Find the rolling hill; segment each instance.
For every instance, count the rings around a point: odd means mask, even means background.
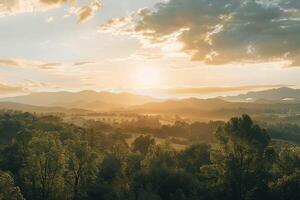
[[[37,113],[54,113],[73,114],[85,114],[92,113],[92,111],[81,109],[71,109],[60,107],[54,107],[36,106],[23,104],[10,102],[0,102],[0,110],[13,110],[26,112]]]
[[[54,106],[70,108],[75,108],[95,110],[108,110],[114,108],[121,108],[136,105],[140,105],[151,102],[156,102],[160,100],[151,97],[138,95],[127,93],[122,93],[100,92],[91,91],[71,92],[66,92],[46,92],[34,93],[27,95],[14,97],[4,98],[0,99],[0,102],[11,102],[24,104],[38,106]]]
[[[253,115],[272,114],[281,115],[300,114],[300,90],[289,88],[274,89],[256,92],[252,92],[235,96],[224,97],[220,98],[206,99],[191,98],[176,100],[161,100],[150,97],[126,93],[97,92],[93,91],[69,92],[50,92],[34,93],[27,95],[0,99],[0,109],[7,109],[20,110],[34,112],[44,112],[85,113],[91,111],[116,111],[140,113],[155,114],[178,115],[182,116],[195,117],[203,119],[226,119],[230,117],[246,113]]]
[[[174,100],[170,100],[162,102],[150,103],[140,106],[134,106],[130,108],[131,112],[141,113],[156,114],[178,115],[183,116],[196,118],[201,119],[227,119],[233,116],[237,116],[242,114],[261,115],[269,114],[274,115],[281,115],[300,114],[300,103],[278,103],[274,102],[270,103],[252,102],[229,102],[218,98],[212,99],[203,99],[189,98],[191,99]]]
[[[227,101],[238,102],[247,102],[268,103],[279,103],[277,102],[286,103],[300,103],[300,89],[295,89],[286,87],[282,87],[280,88],[272,89],[268,90],[252,92],[249,92],[245,94],[242,94],[234,96],[220,97],[222,99]]]

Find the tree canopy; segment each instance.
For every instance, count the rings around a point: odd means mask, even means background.
[[[277,200],[298,200],[300,196],[300,147],[296,145],[280,145],[275,148],[267,130],[258,125],[247,115],[232,118],[228,122],[219,124],[215,130],[214,139],[209,141],[200,139],[190,143],[183,149],[175,149],[167,143],[162,143],[154,137],[162,131],[171,134],[177,131],[182,132],[186,131],[188,137],[197,135],[194,127],[203,127],[203,124],[194,124],[178,123],[172,126],[164,127],[156,132],[136,137],[132,143],[128,143],[128,135],[132,129],[128,130],[92,123],[80,127],[64,122],[61,118],[53,116],[40,116],[28,113],[8,112],[0,114],[0,138],[3,139],[0,146],[0,199],[7,200],[99,200],[199,200],[264,200],[268,199]],[[208,133],[213,129],[207,129]]]

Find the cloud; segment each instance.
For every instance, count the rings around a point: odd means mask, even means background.
[[[28,89],[25,88],[21,86],[15,86],[9,85],[2,83],[0,83],[0,95],[6,95],[19,93],[23,93],[28,92]]]
[[[204,95],[215,94],[228,93],[237,92],[254,91],[263,89],[267,89],[285,87],[289,87],[292,85],[245,85],[241,86],[221,87],[199,87],[187,88],[189,87],[181,88],[175,88],[161,89],[160,92],[170,95]]]
[[[78,66],[82,66],[91,64],[95,64],[96,62],[89,61],[85,61],[75,62],[70,64],[66,63],[52,62],[47,62],[32,60],[21,59],[11,58],[1,59],[0,57],[0,66],[9,67],[21,68],[30,69],[50,70],[55,70],[63,68],[70,68]]]
[[[35,66],[38,68],[43,69],[54,69],[60,66],[63,66],[63,64],[59,63],[47,63],[43,64],[39,64]]]
[[[154,10],[144,9],[136,13],[134,18],[120,29],[116,29],[115,24],[111,22],[101,27],[116,31],[131,32],[131,34],[139,35],[140,38],[150,40],[152,43],[165,41],[171,37],[174,33],[178,33],[176,40],[184,45],[182,50],[190,55],[192,60],[202,61],[207,64],[218,65],[232,63],[245,63],[277,61],[285,61],[291,66],[300,66],[300,0],[190,0],[170,0],[163,3],[158,3]]]
[[[86,22],[91,19],[102,6],[102,5],[99,0],[92,0],[90,4],[85,6],[79,7],[72,7],[67,11],[71,14],[75,14],[77,17],[77,21],[78,23],[82,23]]]
[[[14,15],[16,14],[29,12],[44,11],[54,8],[57,8],[62,6],[67,3],[74,4],[78,1],[75,0],[0,0],[0,16]],[[101,7],[101,3],[97,0],[90,0],[91,3],[89,5],[80,7],[80,8],[73,7],[72,6],[70,10],[78,16],[78,22],[82,23],[87,21],[92,18],[95,14],[100,8]],[[52,22],[54,18],[53,17],[49,17],[46,21],[48,22]]]
[[[94,0],[89,6],[85,6],[79,9],[78,14],[78,22],[82,23],[87,21],[93,17],[97,11],[101,8],[101,4],[98,0]]]
[[[74,2],[77,0],[41,0],[39,1],[43,4],[50,5],[61,5],[68,2]]]
[[[25,79],[22,83],[22,85],[26,88],[28,88],[28,90],[33,91],[42,91],[46,89],[47,90],[62,88],[60,86],[54,83],[48,82],[42,82],[29,79]]]
[[[90,61],[86,61],[84,62],[79,62],[73,63],[73,66],[80,66],[84,65],[95,64],[95,62]]]
[[[43,11],[47,10],[52,8],[59,7],[66,3],[72,3],[76,1],[74,0],[25,0],[0,0],[0,16],[11,15],[28,12]]]
[[[18,60],[10,59],[0,59],[0,65],[3,66],[11,66],[16,67],[20,66],[20,64]]]
[[[21,59],[10,58],[6,59],[1,59],[0,57],[0,66],[8,67],[25,68],[32,68],[45,69],[43,70],[50,69],[54,69],[62,65],[61,63],[47,63],[40,61],[29,60]]]
[[[98,31],[99,32],[106,32],[121,33],[121,31],[124,32],[126,31],[126,29],[130,30],[130,26],[134,16],[135,16],[135,13],[133,13],[133,16],[124,17],[118,18],[114,18],[109,20],[103,24],[99,26]]]

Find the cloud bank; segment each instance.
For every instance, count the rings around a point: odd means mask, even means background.
[[[0,0],[0,16],[14,15],[17,14],[29,12],[44,11],[48,10],[48,9],[60,7],[67,3],[72,4],[74,4],[78,1],[74,0]],[[73,14],[76,14],[80,23],[85,22],[92,18],[95,14],[100,8],[101,7],[101,3],[97,0],[89,0],[90,4],[88,5],[77,8],[72,6]]]
[[[66,3],[73,3],[77,0],[0,0],[0,15],[10,15],[27,12],[42,11],[48,10],[48,9],[56,7],[59,7]]]
[[[207,64],[217,65],[233,63],[244,63],[278,61],[286,61],[290,67],[296,66],[300,66],[300,0],[170,0],[167,2],[157,4],[155,9],[144,9],[137,12],[129,24],[123,25],[122,23],[129,18],[111,20],[108,24],[103,25],[102,28],[107,30],[111,28],[115,31],[120,31],[120,27],[115,28],[121,24],[124,32],[129,32],[136,34],[153,42],[159,42],[167,40],[175,34],[177,42],[181,42],[184,45],[182,50],[190,55],[192,59],[204,62]]]

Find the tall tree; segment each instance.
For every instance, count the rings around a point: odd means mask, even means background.
[[[137,138],[136,138],[132,144],[133,151],[135,152],[139,152],[143,154],[146,154],[147,153],[150,146],[155,144],[155,140],[149,136],[141,136]]]
[[[249,198],[262,199],[266,196],[267,180],[267,173],[271,166],[270,162],[271,162],[275,151],[268,147],[270,140],[270,138],[265,130],[254,124],[251,118],[247,115],[244,115],[240,118],[233,118],[222,127],[219,128],[216,134],[220,147],[218,156],[220,164],[223,168],[222,172],[224,177],[224,182],[226,186],[226,190],[232,198],[230,199],[239,200],[243,200]]]
[[[71,197],[74,200],[82,199],[86,198],[87,194],[89,188],[96,178],[98,168],[97,163],[98,165],[98,157],[96,153],[92,151],[92,150],[86,141],[74,140],[69,140],[67,143],[67,175],[66,179],[69,186],[71,187],[70,192],[72,194]]]
[[[300,147],[296,146],[289,146],[281,149],[278,155],[278,159],[277,160],[274,168],[275,174],[278,178],[270,183],[272,191],[272,198],[282,200],[293,200],[300,199]]]
[[[12,176],[9,173],[0,171],[0,200],[26,200],[24,199],[19,187],[15,186],[14,180]]]
[[[62,177],[65,165],[64,156],[64,151],[63,147],[61,143],[55,134],[45,133],[41,133],[34,137],[29,141],[28,147],[26,151],[26,156],[23,170],[22,171],[22,175],[24,178],[24,182],[27,192],[29,192],[28,199],[38,199],[42,200],[55,199],[61,199],[61,193],[64,188],[64,185]]]

